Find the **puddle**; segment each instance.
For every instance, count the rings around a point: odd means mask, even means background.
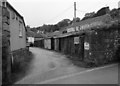
[[[53,62],[49,62],[51,63],[48,63],[48,67],[51,68],[55,68],[56,66],[57,65]]]

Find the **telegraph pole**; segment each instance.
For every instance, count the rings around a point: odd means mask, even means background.
[[[76,23],[76,2],[74,2],[74,13],[73,24]],[[74,28],[75,30],[76,32],[76,27]]]
[[[76,2],[74,2],[74,19],[76,19]]]

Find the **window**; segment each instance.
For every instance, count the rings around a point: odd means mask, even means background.
[[[18,20],[18,17],[16,15],[16,20]]]
[[[20,38],[24,35],[23,34],[22,31],[23,33],[22,29],[23,31],[23,26],[21,21],[19,21],[19,36]]]
[[[16,13],[12,12],[12,19],[15,19],[15,14]]]
[[[79,26],[76,26],[76,31],[79,31]]]

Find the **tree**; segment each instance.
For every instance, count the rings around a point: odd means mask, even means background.
[[[71,20],[69,19],[63,19],[63,20],[57,23],[58,24],[51,25],[47,25],[45,24],[41,26],[37,27],[30,28],[32,29],[30,30],[36,33],[39,31],[40,32],[49,33],[47,32],[52,32],[60,30],[60,28],[66,27],[66,26],[70,25]],[[78,21],[81,19],[77,18],[77,22]]]
[[[71,21],[70,19],[64,19],[56,24],[59,26],[57,27],[61,28],[69,25]]]
[[[112,9],[110,12],[111,17],[115,19],[116,17],[116,19],[120,18],[120,13],[118,9]]]
[[[104,15],[110,12],[110,11],[109,7],[104,7],[99,10],[97,12],[94,16],[95,17]]]
[[[36,27],[32,27],[34,28],[30,28],[30,30],[36,33],[37,33],[37,31]]]

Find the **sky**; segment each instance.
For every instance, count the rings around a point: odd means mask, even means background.
[[[107,6],[108,6],[111,8],[109,9],[118,8],[118,1],[120,1],[120,0],[6,0],[24,17],[24,18],[26,25],[29,25],[31,27],[35,27],[42,26],[44,24],[55,24],[64,19],[68,19],[72,20],[74,16],[74,2],[76,2],[76,7],[77,11],[76,12],[76,16],[80,18],[81,20],[84,17],[85,13],[93,12],[97,12],[100,8]]]

